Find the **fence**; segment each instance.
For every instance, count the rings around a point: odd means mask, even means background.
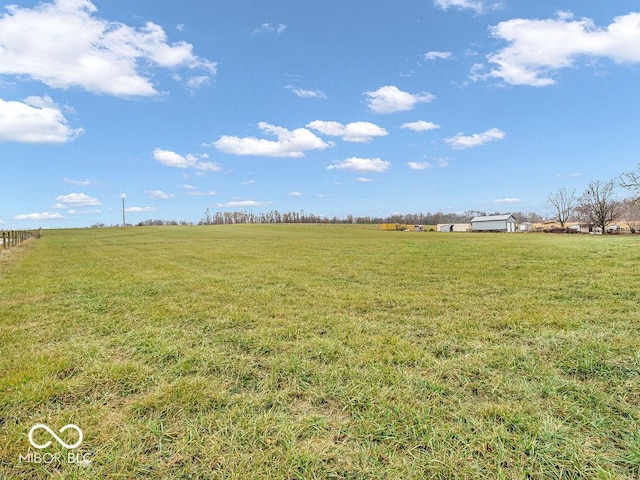
[[[40,238],[40,230],[35,231],[19,230],[12,230],[8,231],[2,231],[2,249],[9,249],[19,244],[23,241],[29,238],[33,237]]]

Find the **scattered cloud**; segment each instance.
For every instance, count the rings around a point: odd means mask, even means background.
[[[146,191],[146,193],[150,198],[166,200],[174,198],[177,195],[167,193],[161,190],[152,190],[150,191]]]
[[[326,135],[331,136],[339,136],[345,141],[359,143],[368,143],[374,138],[388,135],[388,132],[383,128],[370,122],[355,122],[344,125],[338,122],[332,121],[321,121],[317,120],[309,123],[305,126]]]
[[[78,87],[90,92],[126,97],[133,96],[154,96],[160,93],[151,82],[152,66],[174,70],[180,68],[198,71],[212,78],[216,72],[216,64],[193,54],[193,46],[185,42],[168,43],[166,34],[162,27],[150,22],[139,28],[132,27],[119,22],[105,20],[97,16],[97,7],[88,0],[55,0],[49,3],[40,3],[32,8],[24,8],[14,5],[5,6],[7,13],[0,17],[0,74],[26,76],[54,88]]]
[[[471,78],[475,80],[491,78],[498,78],[509,84],[536,86],[541,87],[555,84],[554,73],[561,69],[575,66],[581,59],[592,60],[598,58],[607,58],[619,64],[629,63],[640,64],[640,13],[632,13],[616,17],[606,28],[597,27],[590,18],[575,19],[570,12],[559,12],[555,18],[541,20],[537,19],[514,19],[502,22],[490,29],[493,37],[506,41],[510,44],[498,52],[488,55],[488,61],[496,67],[487,72],[482,70],[482,66],[475,66]]]
[[[75,208],[91,206],[97,206],[102,204],[98,199],[89,196],[83,193],[71,193],[67,195],[61,195],[55,198],[58,203],[53,206],[53,208]]]
[[[217,192],[213,191],[206,191],[192,190],[188,190],[185,194],[189,196],[213,196],[217,194]]]
[[[452,137],[445,139],[445,141],[452,149],[465,149],[480,146],[493,141],[505,139],[506,133],[496,128],[491,129],[479,134],[474,134],[467,136],[462,134],[458,134]]]
[[[358,177],[354,180],[357,182],[362,183],[368,183],[373,181],[372,179],[364,177]]]
[[[271,157],[291,157],[295,158],[304,157],[306,150],[321,150],[334,145],[325,142],[307,129],[303,128],[292,130],[272,125],[261,121],[258,126],[263,132],[276,136],[277,140],[269,140],[252,137],[223,136],[213,144],[217,150],[234,155],[251,155]]]
[[[197,155],[192,154],[182,155],[172,151],[156,148],[153,152],[153,158],[165,166],[185,169],[188,168],[192,168],[204,171],[220,171],[221,167],[217,164],[213,162],[202,161],[202,159],[207,159],[208,155],[205,154]]]
[[[287,26],[283,24],[267,23],[263,23],[251,33],[255,34],[268,33],[273,33],[280,34],[286,30]]]
[[[74,185],[79,186],[88,186],[92,185],[93,181],[92,183],[89,179],[78,180],[70,179],[66,177],[63,177],[63,182]]]
[[[522,201],[518,198],[505,198],[503,199],[497,199],[492,202],[492,203],[497,204],[512,204],[519,203]]]
[[[154,207],[147,207],[131,206],[133,207],[129,207],[125,208],[125,212],[138,213],[151,212],[155,212],[157,209]]]
[[[207,75],[199,75],[190,78],[185,82],[186,87],[190,90],[196,90],[203,87],[212,84],[212,78]]]
[[[232,201],[224,203],[218,203],[217,206],[224,208],[243,208],[258,207],[262,207],[267,206],[270,202],[257,201],[251,200],[238,200],[236,201]]]
[[[291,85],[286,85],[285,89],[289,90],[293,93],[300,98],[310,98],[327,99],[327,94],[319,90],[310,90],[302,89],[295,87]]]
[[[34,221],[47,220],[60,219],[64,218],[62,214],[56,213],[42,212],[44,213],[40,213],[20,214],[15,216],[14,219],[17,220],[36,220]]]
[[[465,9],[469,9],[474,11],[479,14],[483,12],[485,7],[483,0],[434,0],[434,5],[439,8],[443,10],[447,10],[452,7],[461,10]]]
[[[330,170],[336,169],[347,170],[359,173],[381,173],[389,169],[391,165],[390,162],[382,160],[379,158],[368,158],[350,157],[343,161],[336,162],[326,168]]]
[[[75,129],[70,127],[67,120],[57,105],[47,96],[42,97],[32,96],[27,98],[22,102],[0,100],[0,142],[39,143],[64,143],[74,139],[84,132],[82,128]],[[2,44],[0,39],[0,59],[2,56]],[[2,70],[1,59],[0,61],[0,74]]]
[[[288,193],[288,196],[293,197],[301,197],[302,195],[302,193],[295,191]]]
[[[70,209],[66,212],[69,214],[99,214],[103,212],[99,209],[86,209],[82,210]]]
[[[420,121],[406,123],[402,124],[401,128],[405,129],[409,129],[414,131],[419,132],[427,131],[440,128],[440,125],[431,122],[425,121],[420,120]]]
[[[417,170],[424,170],[432,167],[431,163],[424,161],[426,162],[407,162],[407,166],[408,165],[410,169]]]
[[[251,185],[255,183],[255,180],[253,179],[248,180],[240,183],[242,183],[242,185]]]
[[[414,94],[402,91],[397,86],[384,86],[375,91],[368,91],[364,93],[368,98],[367,102],[371,111],[384,114],[412,110],[417,103],[427,103],[432,101],[436,98],[433,94],[425,92]]]
[[[448,51],[429,51],[424,55],[424,59],[426,60],[447,59],[448,59],[452,56],[452,52]]]

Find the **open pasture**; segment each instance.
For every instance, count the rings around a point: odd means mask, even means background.
[[[563,236],[524,234],[449,234],[376,231],[374,227],[323,225],[240,225],[44,231],[41,239],[24,244],[0,263],[0,477],[9,479],[52,478],[284,479],[565,478],[637,479],[640,475],[640,238],[629,236]],[[80,426],[85,440],[75,451],[91,462],[29,461],[28,430],[40,422],[57,432],[66,423]],[[57,442],[41,452],[69,454]],[[51,439],[40,431],[38,441]]]

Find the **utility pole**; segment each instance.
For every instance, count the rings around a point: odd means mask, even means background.
[[[124,228],[126,226],[125,211],[125,199],[123,195],[122,202],[122,222]]]

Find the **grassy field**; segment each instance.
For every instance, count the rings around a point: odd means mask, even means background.
[[[25,243],[0,259],[0,477],[10,479],[62,478],[129,479],[422,479],[429,478],[640,479],[640,237],[623,236],[564,236],[533,234],[460,234],[381,232],[369,227],[343,226],[244,225],[44,231],[41,239]],[[28,445],[29,428],[43,422],[55,432],[68,423],[79,425],[85,436],[81,447],[68,451],[55,441],[42,451]],[[34,437],[41,444],[53,437],[40,429]],[[78,437],[69,431],[58,434],[70,443]]]

